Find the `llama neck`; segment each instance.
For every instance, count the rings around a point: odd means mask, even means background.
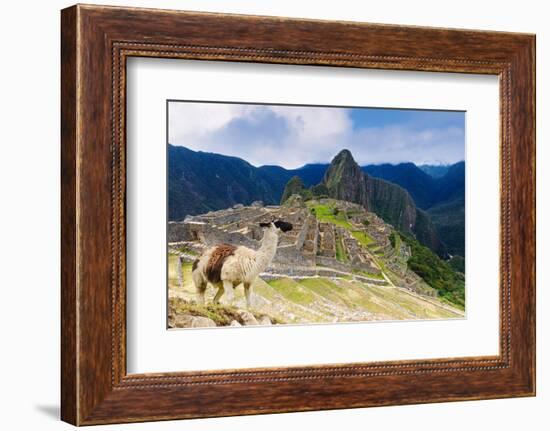
[[[278,241],[278,236],[275,232],[266,231],[261,241],[261,246],[258,250],[256,254],[256,264],[258,268],[262,271],[270,264],[274,257],[276,253]]]

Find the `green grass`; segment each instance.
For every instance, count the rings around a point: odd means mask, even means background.
[[[331,223],[344,228],[350,230],[352,229],[352,225],[346,218],[345,213],[341,211],[334,215],[334,206],[330,205],[314,204],[310,205],[310,209],[314,209],[317,219],[323,222]]]
[[[355,274],[363,276],[370,278],[382,280],[385,280],[382,274],[380,273],[370,273],[366,271],[362,270],[354,269],[353,272]]]
[[[355,304],[347,298],[348,290],[329,279],[325,278],[315,278],[313,279],[305,279],[300,281],[300,285],[331,301],[345,306],[350,308],[354,308]]]
[[[368,233],[361,231],[352,231],[351,234],[362,246],[367,247],[372,244],[376,242],[375,241]]]
[[[199,254],[199,253],[186,247],[180,247],[176,249],[176,250],[181,253],[185,253],[194,256],[198,256]]]
[[[336,259],[339,261],[344,262],[348,262],[349,260],[346,253],[341,239],[340,238],[335,241],[336,249]]]
[[[394,231],[390,234],[389,239],[391,244],[394,249],[399,250],[401,246],[401,242],[402,243],[400,235],[395,231]]]
[[[345,212],[341,211],[334,215],[334,206],[318,204],[314,204],[309,207],[314,210],[317,219],[323,222],[327,222],[344,228],[349,231],[354,238],[364,247],[367,247],[377,242],[365,231],[353,230],[353,226],[346,218]]]
[[[267,282],[271,286],[279,293],[288,300],[298,304],[304,305],[308,305],[315,301],[315,296],[308,290],[295,281],[291,279],[287,278],[280,278],[282,279],[271,280]]]

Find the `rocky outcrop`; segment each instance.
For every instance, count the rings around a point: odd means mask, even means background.
[[[213,327],[217,326],[213,320],[206,317],[200,316],[196,316],[185,314],[178,314],[169,316],[168,326],[171,328],[192,328],[209,327]]]
[[[251,312],[243,310],[239,310],[238,313],[239,317],[241,320],[243,325],[246,326],[250,326],[257,325],[259,324],[257,320]]]
[[[404,232],[413,233],[419,241],[441,255],[444,254],[444,247],[428,214],[417,208],[413,200],[407,191],[398,185],[377,178],[369,177],[355,161],[349,150],[342,150],[332,161],[326,172],[322,182],[326,187],[331,198],[352,202],[362,205],[366,209],[380,216],[383,220]]]
[[[341,200],[360,204],[369,211],[372,211],[371,206],[371,200],[369,190],[369,185],[366,175],[356,163],[350,151],[346,150],[342,150],[332,161],[323,178],[323,183],[326,187],[330,197]]]

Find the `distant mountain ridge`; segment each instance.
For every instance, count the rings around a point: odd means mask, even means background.
[[[297,169],[290,170],[277,166],[269,166],[255,167],[244,160],[239,158],[212,153],[194,151],[182,146],[175,146],[168,144],[168,220],[182,220],[188,215],[193,215],[229,207],[239,203],[247,205],[256,200],[260,200],[267,204],[278,204],[286,184],[291,177],[299,176],[307,187],[320,182],[328,164],[309,164]]]
[[[443,177],[447,172],[450,166],[451,165],[437,165],[424,164],[420,165],[417,165],[419,169],[420,169],[427,174],[433,178],[437,179]]]
[[[413,163],[369,165],[361,167],[365,172],[372,176],[386,180],[399,185],[407,190],[411,195],[418,207],[427,210],[435,205],[464,195],[464,186],[465,164],[462,160],[461,162],[445,167],[445,174],[439,177],[435,178],[429,175]]]
[[[444,166],[444,175],[434,178],[412,163],[403,163],[395,165],[385,164],[364,166],[363,170],[369,174],[400,185],[408,191],[417,205],[429,214],[450,254],[464,256],[465,248],[465,162],[461,161],[449,166]]]
[[[389,164],[371,165],[363,166],[363,170],[370,175],[399,185],[407,190],[413,198],[417,206],[423,209],[429,208],[432,204],[434,197],[435,180],[412,163],[403,163],[395,165]]]

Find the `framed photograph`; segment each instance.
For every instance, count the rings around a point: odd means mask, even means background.
[[[81,5],[62,10],[62,347],[62,420],[82,425],[528,396],[535,395],[535,35]]]

